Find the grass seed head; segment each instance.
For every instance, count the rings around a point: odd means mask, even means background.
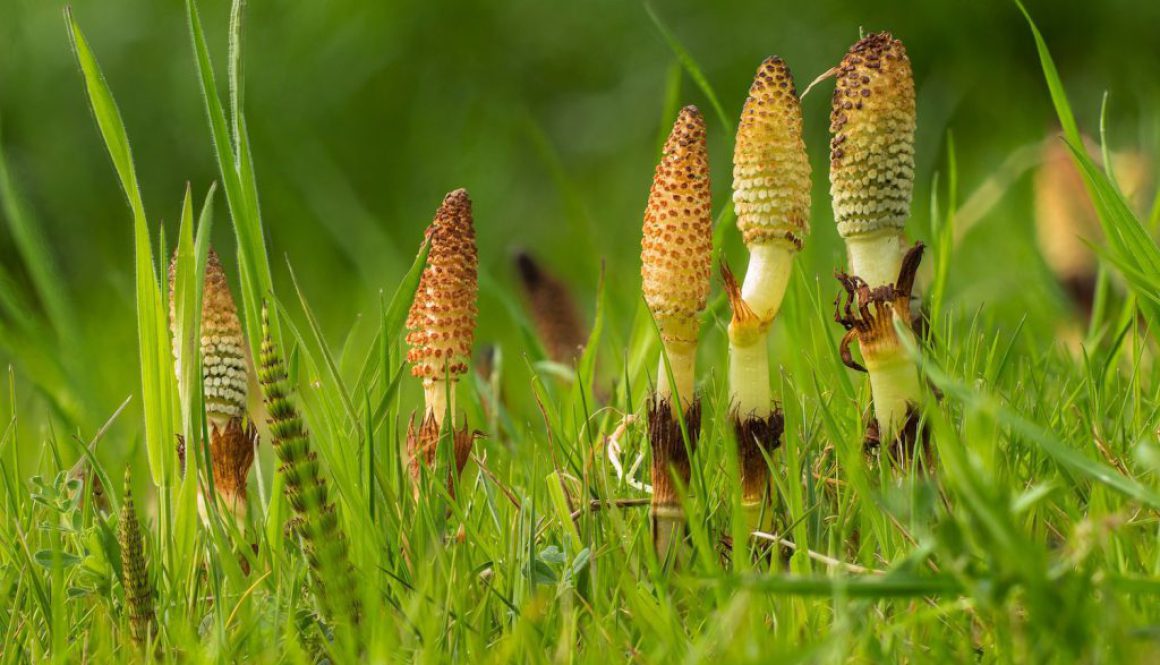
[[[852,46],[838,67],[836,88],[833,93],[830,130],[832,135],[830,172],[832,204],[840,235],[845,238],[887,230],[901,231],[909,214],[914,175],[914,138],[916,119],[914,84],[909,60],[904,45],[887,32],[868,35]]]
[[[733,198],[738,227],[747,245],[787,242],[799,250],[809,231],[810,189],[810,167],[802,134],[802,114],[792,75],[783,60],[775,56],[766,59],[757,71],[744,106],[735,142],[733,177]]]
[[[683,341],[695,341],[698,325],[697,316],[705,307],[710,288],[712,241],[712,230],[709,169],[704,119],[695,106],[688,106],[682,109],[664,146],[663,155],[656,169],[644,218],[642,245],[642,289],[647,303],[664,335],[677,335]]]
[[[423,379],[425,384],[449,377],[453,381],[467,371],[477,318],[478,260],[470,199],[466,190],[458,189],[446,195],[426,233],[431,244],[427,262],[406,323],[409,332],[406,339],[411,347],[407,358],[412,365],[412,374]]]

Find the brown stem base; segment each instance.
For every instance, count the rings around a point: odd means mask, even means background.
[[[422,468],[436,469],[437,463],[437,454],[441,436],[441,429],[433,413],[427,413],[416,426],[414,416],[409,420],[406,447],[409,473],[411,478],[414,498],[418,499],[421,493],[421,484]],[[453,497],[455,494],[455,485],[470,457],[471,449],[479,432],[471,432],[465,423],[462,428],[450,431],[454,469],[448,469],[447,487]]]
[[[666,559],[673,542],[684,538],[684,516],[676,484],[688,487],[691,475],[690,455],[695,452],[701,426],[701,402],[696,398],[683,414],[684,430],[688,435],[687,447],[680,421],[676,417],[670,401],[650,398],[647,416],[650,446],[652,451],[652,476],[653,494],[650,514],[654,544],[661,559]]]
[[[743,508],[749,510],[751,506],[759,512],[764,508],[768,512],[772,505],[770,493],[772,489],[769,482],[770,472],[767,457],[780,447],[784,426],[784,418],[780,409],[776,409],[766,417],[751,415],[744,418],[735,411],[731,414],[738,447],[738,456]]]
[[[879,424],[873,416],[869,416],[864,437],[863,452],[871,459],[880,458],[885,454],[893,468],[901,470],[910,469],[921,455],[923,463],[922,468],[933,469],[933,455],[929,440],[929,431],[923,425],[918,411],[912,407],[907,412],[905,421],[895,438],[884,446],[881,438]]]

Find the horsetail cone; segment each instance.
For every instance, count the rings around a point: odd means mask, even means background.
[[[124,497],[118,527],[118,539],[121,551],[121,578],[125,596],[125,605],[128,616],[131,636],[134,643],[142,645],[148,641],[151,634],[155,634],[155,617],[152,594],[144,552],[143,538],[130,487],[131,476],[130,471],[126,469],[124,479]]]
[[[406,340],[410,347],[408,358],[412,365],[412,374],[422,379],[426,398],[426,414],[433,415],[440,425],[449,405],[454,412],[454,402],[447,403],[447,392],[454,401],[454,383],[467,371],[477,318],[478,262],[470,198],[466,190],[458,189],[446,195],[426,233],[430,246],[428,257],[406,324],[409,331]]]
[[[802,113],[791,73],[785,62],[775,56],[766,59],[757,71],[742,112],[735,143],[733,175],[733,198],[738,227],[750,253],[750,263],[742,289],[742,297],[761,321],[768,322],[777,313],[784,295],[794,256],[801,248],[809,232],[811,171],[802,134]]]
[[[687,106],[681,110],[664,147],[662,158],[656,168],[643,223],[642,252],[642,288],[645,299],[658,326],[675,383],[671,387],[663,357],[658,372],[658,399],[671,400],[674,386],[685,409],[693,400],[695,351],[700,324],[699,315],[705,307],[710,289],[712,232],[709,169],[704,119],[695,106]]]
[[[587,341],[587,333],[578,307],[567,285],[543,267],[530,253],[522,251],[515,256],[515,264],[531,317],[549,359],[555,362],[570,365],[578,359]]]
[[[477,318],[478,262],[471,201],[466,190],[458,189],[446,195],[426,233],[430,246],[427,261],[407,319],[409,354],[413,375],[422,379],[425,397],[425,411],[418,424],[412,423],[408,433],[408,460],[413,480],[418,480],[421,464],[433,465],[446,413],[453,414],[447,425],[452,427],[456,475],[466,463],[474,436],[467,431],[466,424],[458,431],[454,430],[455,385],[461,375],[467,372]]]
[[[200,326],[200,344],[205,410],[210,436],[210,451],[215,489],[237,517],[245,516],[247,476],[254,460],[257,432],[247,417],[248,366],[245,339],[235,303],[221,262],[216,252],[210,248],[206,265]],[[169,266],[171,332],[174,338],[176,370],[180,379],[181,364],[176,316],[175,280],[176,252]]]
[[[851,273],[861,278],[872,288],[895,282],[899,272],[905,247],[902,232],[909,213],[914,180],[914,139],[916,124],[915,93],[910,63],[904,45],[884,31],[867,36],[851,46],[838,68],[836,86],[833,94],[830,130],[832,135],[830,172],[832,205],[839,233],[846,242]]]
[[[665,354],[660,361],[656,399],[649,402],[648,413],[650,442],[652,450],[652,520],[654,544],[662,559],[668,558],[672,544],[680,539],[685,520],[676,489],[676,481],[687,486],[690,476],[689,454],[695,450],[700,427],[700,407],[694,393],[694,366],[700,314],[705,307],[710,287],[712,240],[710,186],[705,126],[701,114],[693,105],[682,108],[664,147],[662,158],[656,169],[643,222],[642,253],[642,288],[645,300],[658,326]],[[684,431],[677,416],[683,411]],[[674,388],[680,400],[674,399]]]

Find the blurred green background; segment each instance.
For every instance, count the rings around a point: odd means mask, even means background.
[[[463,186],[473,194],[483,277],[479,341],[502,345],[513,384],[527,383],[518,311],[511,257],[515,247],[529,248],[569,283],[590,316],[602,260],[608,268],[611,335],[624,339],[638,305],[640,221],[661,138],[671,123],[665,102],[674,74],[682,77],[678,101],[700,105],[709,123],[716,209],[729,199],[732,139],[706,98],[680,66],[643,4],[621,0],[480,2],[331,0],[305,3],[250,2],[245,44],[246,103],[276,284],[290,301],[287,257],[337,350],[362,318],[377,316],[380,290],[392,294],[444,192]],[[1029,325],[1049,334],[1070,306],[1035,251],[1030,176],[1021,170],[1010,184],[993,177],[1012,156],[1054,132],[1054,116],[1027,25],[1014,4],[1002,0],[937,2],[708,2],[656,1],[652,8],[704,71],[731,123],[735,123],[756,65],[768,54],[781,54],[794,70],[799,90],[836,63],[861,31],[890,30],[906,44],[914,67],[919,108],[918,183],[909,233],[928,240],[934,174],[946,207],[948,131],[956,147],[960,204],[990,178],[1003,198],[973,226],[953,254],[947,299],[962,317],[985,305],[994,318],[1013,328],[1026,313]],[[54,421],[89,435],[138,384],[130,216],[88,107],[57,0],[1,0],[0,5],[0,138],[24,208],[46,239],[76,310],[80,334],[71,343],[86,380],[74,422]],[[200,199],[217,173],[194,69],[183,4],[177,0],[81,0],[72,5],[116,95],[128,129],[150,219],[172,239],[186,182]],[[1084,129],[1096,134],[1102,97],[1107,91],[1110,142],[1154,155],[1160,142],[1160,50],[1155,49],[1160,3],[1148,0],[1032,0],[1027,6],[1046,36]],[[807,143],[815,173],[813,229],[801,262],[801,274],[817,278],[827,299],[838,290],[829,275],[844,259],[828,206],[827,136],[830,82],[823,82],[803,100]],[[33,383],[53,393],[49,363],[12,333],[20,322],[0,321],[6,334],[0,359],[15,366],[21,411],[49,409]],[[0,250],[9,293],[25,295],[33,312],[41,309],[10,225],[0,231]],[[205,0],[201,8],[223,85],[229,3]],[[220,194],[215,239],[232,266],[233,238]],[[745,265],[739,237],[730,230],[725,247],[734,268]],[[139,417],[118,425],[136,437]]]

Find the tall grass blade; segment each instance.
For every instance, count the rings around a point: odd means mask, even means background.
[[[154,485],[170,487],[176,472],[174,412],[176,393],[166,319],[143,201],[141,197],[129,142],[120,113],[100,67],[70,9],[65,11],[74,52],[81,67],[91,108],[133,213],[135,248],[135,275],[138,337],[141,368],[142,399],[145,416],[147,450]]]

